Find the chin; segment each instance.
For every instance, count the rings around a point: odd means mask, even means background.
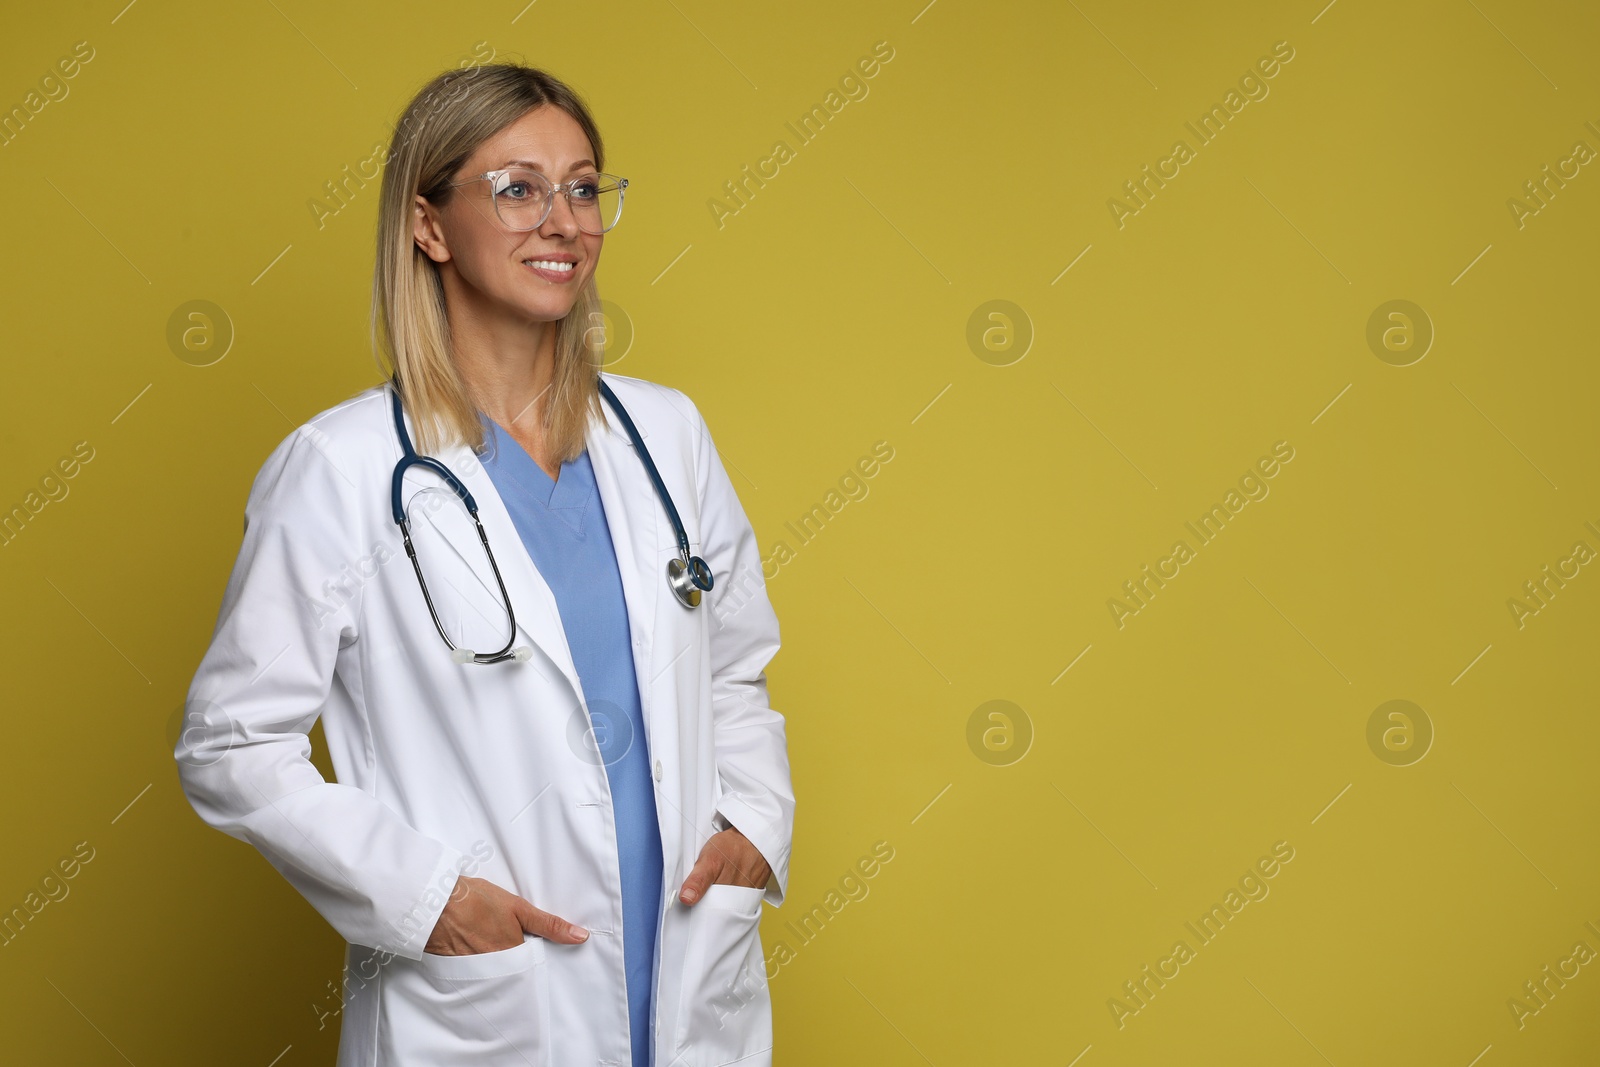
[[[571,311],[576,300],[549,301],[525,301],[517,305],[519,311],[530,321],[554,322],[565,318]]]

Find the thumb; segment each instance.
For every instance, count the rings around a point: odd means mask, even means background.
[[[711,849],[704,850],[684,882],[680,890],[680,900],[686,905],[692,905],[696,903],[715,879],[718,866],[707,857]]]
[[[523,930],[554,942],[565,944],[578,944],[587,940],[589,933],[587,929],[539,909],[519,896],[514,898],[513,911]]]

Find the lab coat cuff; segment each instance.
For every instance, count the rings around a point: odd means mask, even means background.
[[[771,819],[765,818],[739,797],[725,796],[717,802],[713,822],[721,820],[739,830],[758,850],[773,871],[762,899],[774,907],[780,907],[786,892],[789,846],[782,831]]]

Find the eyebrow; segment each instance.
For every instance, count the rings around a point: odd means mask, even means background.
[[[518,166],[543,171],[543,166],[539,162],[524,160],[509,160],[503,165],[507,167]],[[592,169],[596,166],[590,159],[583,159],[572,164],[569,168],[569,173],[587,167]]]

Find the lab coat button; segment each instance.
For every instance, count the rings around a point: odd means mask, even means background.
[[[663,767],[661,762],[659,759],[655,761],[654,770],[654,775],[655,781],[659,783],[663,777]]]

